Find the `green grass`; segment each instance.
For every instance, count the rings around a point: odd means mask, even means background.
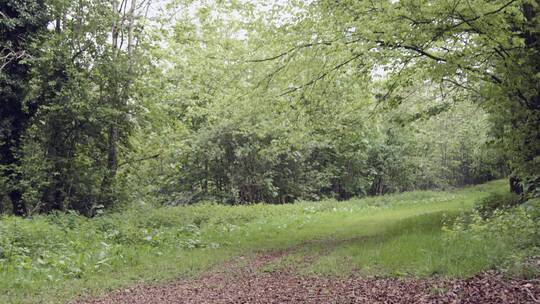
[[[477,243],[469,242],[454,242],[447,239],[441,227],[458,213],[452,212],[436,212],[430,214],[420,215],[399,221],[380,234],[336,247],[330,252],[321,256],[316,262],[300,271],[307,273],[339,275],[346,275],[354,271],[370,276],[423,276],[441,275],[453,277],[462,277],[471,275],[490,267],[504,260],[509,248],[505,248],[505,244],[499,244],[495,238],[490,242],[483,240]]]
[[[38,216],[31,220],[8,217],[0,219],[0,303],[53,303],[66,302],[78,296],[95,296],[112,289],[143,281],[159,281],[180,277],[192,277],[234,256],[247,255],[266,250],[291,248],[291,254],[273,264],[265,265],[261,271],[271,272],[291,264],[301,272],[329,275],[345,275],[355,271],[371,275],[425,276],[429,275],[466,276],[494,266],[510,248],[484,240],[476,243],[468,239],[447,241],[441,228],[443,222],[472,207],[475,202],[492,192],[505,191],[506,185],[501,180],[482,185],[449,192],[421,191],[340,202],[330,200],[319,202],[304,202],[288,205],[274,205],[228,206],[209,204],[170,208],[149,208],[129,211],[88,219],[76,215]]]

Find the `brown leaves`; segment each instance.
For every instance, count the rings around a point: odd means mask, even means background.
[[[112,293],[98,300],[81,301],[77,303],[220,303],[234,304],[247,303],[375,303],[435,303],[439,304],[462,303],[478,304],[483,303],[497,304],[528,303],[540,303],[540,289],[538,280],[508,280],[493,272],[488,272],[466,279],[442,279],[438,278],[422,279],[372,278],[357,276],[341,278],[302,276],[287,270],[266,273],[260,271],[260,267],[285,253],[271,253],[259,256],[243,267],[229,263],[193,281],[182,281],[161,285],[140,285]]]

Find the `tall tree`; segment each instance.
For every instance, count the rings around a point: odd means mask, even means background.
[[[294,44],[282,51],[259,60],[270,60],[279,65],[296,57],[301,53],[340,59],[311,80],[303,83],[294,89],[300,89],[322,80],[335,72],[345,70],[354,64],[360,65],[365,74],[371,74],[375,71],[384,70],[386,87],[380,98],[381,103],[394,106],[402,102],[401,96],[393,94],[398,89],[428,80],[440,83],[440,87],[447,91],[462,90],[468,94],[468,99],[475,100],[487,110],[497,122],[494,131],[501,146],[510,156],[512,168],[519,176],[532,178],[531,192],[540,185],[540,90],[539,86],[540,64],[539,40],[540,36],[540,2],[536,0],[456,1],[434,0],[422,0],[332,1],[320,0],[307,6],[303,3],[296,5],[295,19],[286,26],[296,38]]]
[[[100,206],[113,205],[116,196],[114,181],[120,156],[119,147],[127,141],[132,107],[128,102],[133,94],[130,88],[137,71],[135,53],[150,0],[86,1],[51,0],[47,1],[3,1],[2,6],[2,106],[0,110],[2,127],[2,173],[16,214],[21,215],[32,212],[73,209],[90,215]]]
[[[118,148],[121,129],[127,122],[127,102],[132,93],[131,87],[134,79],[133,60],[134,62],[133,54],[137,41],[135,36],[136,20],[141,18],[140,9],[148,6],[151,2],[144,0],[140,1],[140,3],[136,0],[112,0],[111,29],[110,33],[111,41],[111,48],[110,59],[112,62],[112,69],[109,70],[109,83],[106,89],[108,92],[107,102],[111,108],[117,111],[112,117],[108,124],[107,170],[102,183],[102,191],[104,195],[104,202],[111,205],[111,198],[106,196],[110,191],[118,169]]]
[[[35,114],[38,105],[35,101],[26,99],[26,94],[30,77],[30,67],[26,62],[33,56],[38,56],[36,45],[46,29],[48,23],[47,10],[43,0],[33,0],[27,1],[8,0],[0,2],[0,97],[0,169],[2,174],[7,182],[8,196],[13,206],[13,212],[17,215],[25,215],[28,211],[22,199],[22,194],[19,183],[20,177],[20,152],[22,137],[31,117]]]

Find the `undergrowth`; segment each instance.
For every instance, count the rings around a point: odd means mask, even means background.
[[[471,210],[475,203],[490,193],[505,191],[504,183],[499,181],[450,192],[420,191],[339,202],[332,200],[281,205],[227,206],[207,203],[184,207],[144,208],[105,215],[90,219],[74,214],[58,214],[25,219],[14,217],[0,218],[0,303],[52,303],[65,302],[78,296],[96,295],[111,289],[142,281],[158,281],[178,277],[195,276],[217,264],[238,255],[248,255],[256,252],[297,246],[299,250],[284,259],[282,263],[314,257],[313,262],[298,268],[300,272],[341,275],[356,271],[370,275],[430,275],[465,276],[499,265],[512,265],[507,257],[518,256],[525,262],[538,242],[538,226],[532,223],[529,212],[501,213],[488,220],[459,215]],[[506,240],[516,228],[520,231],[520,241],[514,243]],[[267,265],[266,270],[272,271],[281,265]],[[513,227],[513,215],[522,226]],[[527,276],[530,271],[520,271]],[[458,216],[460,220],[453,224]]]

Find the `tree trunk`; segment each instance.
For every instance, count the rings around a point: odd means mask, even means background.
[[[110,126],[108,132],[108,139],[107,162],[107,171],[105,174],[101,187],[102,197],[101,201],[103,205],[107,207],[111,206],[113,202],[112,191],[112,186],[118,167],[117,147],[118,133],[118,129],[114,126]]]
[[[28,213],[27,207],[22,199],[22,195],[20,191],[18,190],[13,190],[8,193],[8,195],[12,203],[13,209],[13,214],[17,216],[26,216]]]
[[[13,214],[19,216],[27,216],[27,208],[22,198],[22,194],[19,188],[20,176],[16,168],[20,167],[20,161],[15,154],[20,150],[21,142],[21,137],[29,118],[22,108],[22,102],[7,99],[0,109],[0,124],[3,128],[0,132],[0,165],[6,166],[2,169],[1,173],[7,182],[8,188],[8,197],[10,198],[13,208]]]
[[[523,187],[522,187],[520,179],[517,177],[512,175],[509,179],[510,189],[510,191],[516,194],[520,194],[520,196],[523,192]]]

